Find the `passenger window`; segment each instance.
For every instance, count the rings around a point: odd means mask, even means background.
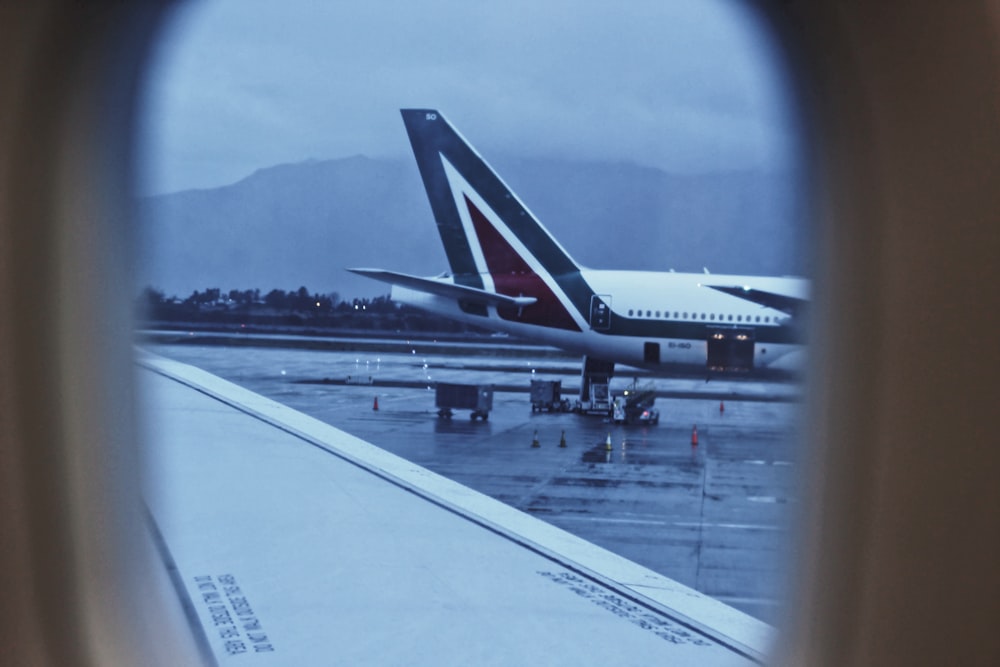
[[[645,356],[617,359],[605,392],[622,392],[629,364],[647,362],[658,390],[677,386],[666,364],[681,363],[693,374],[755,371],[754,343],[727,337],[733,328],[700,325],[697,321],[734,322],[732,313],[655,310],[681,327],[630,322],[645,315],[628,301],[670,298],[701,307],[755,307],[752,303],[705,288],[700,296],[625,289],[612,274],[588,284],[576,273],[568,282],[532,283],[521,266],[546,266],[560,243],[580,265],[596,269],[677,272],[670,284],[707,280],[701,265],[736,263],[762,239],[797,233],[795,214],[761,215],[762,211],[799,211],[801,162],[789,89],[771,46],[744,8],[724,0],[689,3],[574,3],[572,12],[526,11],[499,5],[396,3],[307,3],[317,14],[289,6],[204,0],[185,8],[151,73],[142,125],[144,164],[140,170],[143,247],[136,290],[147,308],[143,344],[155,339],[154,352],[199,366],[348,431],[433,470],[444,458],[429,453],[468,439],[468,424],[423,421],[412,429],[433,445],[415,448],[404,432],[381,424],[419,421],[432,412],[437,382],[492,383],[487,366],[503,366],[504,384],[528,388],[529,376],[561,381],[569,406],[582,397],[580,347],[551,363],[465,361],[448,341],[526,355],[537,329],[515,344],[515,325],[546,323],[544,309],[562,312],[545,345],[579,334],[606,344],[610,356],[630,345]],[[509,201],[446,229],[430,210],[398,106],[434,105],[497,172],[554,238],[539,264],[519,264],[489,280],[486,254],[452,268],[441,235],[483,225]],[[673,457],[645,459],[637,447],[595,467],[578,451],[571,473],[538,468],[536,479],[560,480],[579,473],[602,484],[573,485],[594,508],[590,516],[545,503],[560,495],[532,487],[497,495],[525,510],[638,561],[650,556],[640,531],[620,540],[606,530],[604,483],[634,464],[662,476],[712,468],[717,452],[703,446],[677,467]],[[704,577],[688,582],[767,621],[775,621],[783,573],[770,555],[789,546],[770,536],[759,561],[730,560],[729,546],[692,554],[679,566],[662,553],[651,558],[653,570],[680,579],[726,560],[727,580]],[[360,265],[421,277],[446,276],[482,300],[482,289],[521,299],[516,307],[449,301],[448,317],[390,298],[390,285],[344,271]],[[476,432],[477,454],[464,447],[437,472],[448,473],[488,448],[498,456],[511,433],[524,433],[524,412],[511,393]],[[557,414],[536,419],[540,436],[566,419],[588,447],[607,438],[606,406],[593,417]],[[774,518],[786,501],[767,505],[740,497],[731,501],[777,537],[789,529]],[[385,342],[385,349],[342,354],[308,349],[317,337]],[[752,439],[761,457],[795,457],[770,424]],[[687,540],[685,522],[703,519],[686,516],[654,517],[670,540]],[[720,231],[706,241],[673,222],[705,217]],[[213,345],[192,344],[200,335],[154,338],[160,325],[185,332],[212,330]],[[768,257],[776,274],[802,271],[794,252],[784,260]],[[381,383],[399,393],[395,404],[383,394],[379,412],[370,408]],[[501,465],[487,475],[457,478],[471,486],[507,473]],[[734,228],[722,229],[736,202],[748,209]],[[666,427],[649,425],[649,443],[668,443]],[[762,561],[768,586],[744,580]],[[628,226],[615,218],[626,202]],[[501,240],[513,234],[513,224],[495,234]],[[760,497],[781,496],[781,488],[768,488]],[[183,489],[182,479],[157,484]],[[486,303],[512,302],[491,294]],[[775,358],[781,346],[765,341]]]

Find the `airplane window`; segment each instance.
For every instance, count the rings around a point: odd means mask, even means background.
[[[724,0],[680,4],[648,0],[619,7],[575,3],[572,10],[520,0],[491,7],[477,3],[247,3],[236,0],[207,0],[179,9],[149,76],[143,121],[137,302],[144,317],[138,340],[145,350],[204,369],[568,530],[769,623],[779,622],[787,546],[797,450],[793,446],[798,378],[772,383],[752,345],[768,344],[767,364],[802,345],[760,328],[747,340],[711,339],[707,321],[734,321],[722,308],[758,307],[734,288],[746,277],[805,273],[805,191],[797,112],[784,67],[753,12]],[[680,475],[693,485],[709,483],[714,515],[604,514],[617,506],[609,491],[622,485],[643,494],[672,484],[637,484],[625,467],[638,466],[658,480]],[[711,377],[705,395],[776,395],[778,404],[750,400],[744,428],[733,409],[714,432],[678,377]],[[543,449],[565,431],[568,457],[512,463],[512,433],[537,430]],[[669,431],[697,422],[703,442],[732,437],[725,447],[694,449],[681,465],[666,455]],[[449,384],[473,386],[498,383],[490,409],[450,406],[438,390]],[[616,424],[597,396],[623,397],[627,384],[651,385]],[[601,389],[585,394],[580,375],[596,361],[614,364]],[[714,534],[706,552],[673,549],[690,540],[703,520]],[[670,427],[649,416],[671,390],[680,395]],[[705,311],[644,310],[623,306],[643,300],[685,303]],[[561,398],[537,402],[531,394],[539,381],[561,382]],[[738,469],[739,484],[701,475],[716,465]],[[782,296],[800,297],[803,283],[776,279]],[[615,439],[615,461],[584,444]],[[644,454],[617,445],[638,436],[646,428]],[[155,489],[195,487],[151,475]],[[638,504],[650,508],[672,501],[644,495]],[[727,511],[753,518],[733,529]],[[538,362],[538,345],[553,361]],[[747,582],[752,570],[767,582]]]
[[[280,664],[405,662],[414,643],[426,662],[484,663],[731,664],[690,657],[702,644],[766,665],[765,630],[744,616],[736,638],[696,614],[676,625],[649,625],[711,594],[718,617],[735,608],[794,631],[788,664],[911,664],[938,654],[953,665],[984,662],[998,651],[989,606],[997,487],[986,417],[997,373],[983,356],[934,344],[978,328],[905,327],[945,297],[958,313],[981,305],[981,291],[936,289],[939,275],[977,286],[994,257],[996,33],[992,0],[884,12],[860,2],[636,2],[607,12],[593,3],[440,4],[282,2],[202,0],[177,11],[157,65],[147,72],[142,47],[170,2],[130,12],[120,3],[1,12],[0,227],[17,252],[4,255],[3,376],[3,547],[5,656],[13,664],[221,664],[246,651]],[[824,278],[818,322],[829,348],[805,355],[800,345],[809,284],[782,278],[804,260],[790,221],[803,219],[796,122],[766,44],[740,10],[748,5],[790,19],[807,52],[790,54],[825,103],[808,125],[833,153],[823,162]],[[494,550],[467,536],[483,528],[460,516],[472,497],[527,527],[555,533],[542,519],[620,551],[615,578],[565,561],[559,547],[533,554],[491,522]],[[632,322],[623,305],[653,297],[704,308],[776,313],[774,327]],[[471,455],[477,462],[470,487],[504,472],[509,508],[464,489],[447,510],[422,496],[422,464],[461,477]],[[355,458],[332,475],[327,463],[348,449],[392,460],[386,449],[407,454],[410,489],[393,488],[393,513],[371,501],[372,476]],[[449,380],[504,382],[488,412],[455,421],[432,409]],[[144,314],[136,372],[124,357],[123,260],[141,265],[134,298]],[[138,201],[129,175],[136,89],[148,73],[147,164]],[[589,386],[595,416],[527,408],[529,391],[540,384],[582,401]],[[148,399],[145,476],[133,480],[132,373]],[[807,355],[824,375],[808,399],[818,411],[795,415],[802,383],[775,378]],[[798,608],[781,612],[781,576],[792,560],[802,567]],[[153,536],[167,571],[121,558]],[[385,128],[365,123],[387,107],[410,154],[397,154]],[[650,409],[626,424],[628,401],[658,394],[665,424]],[[787,513],[800,514],[814,537],[789,550]],[[133,222],[151,239],[142,258],[127,257]],[[182,635],[202,660],[171,660],[170,640]],[[169,610],[149,599],[171,588],[191,594]],[[556,317],[559,336],[517,336]],[[336,277],[344,254],[364,262],[349,276]],[[559,351],[572,337],[601,358]],[[823,451],[794,442],[795,421]],[[354,277],[394,284],[367,294]],[[542,561],[514,579],[507,565]],[[41,300],[23,288],[37,285],[59,298]],[[478,150],[507,177],[495,181]],[[657,572],[698,589],[680,592]],[[422,223],[437,246],[420,248]],[[471,529],[449,531],[444,514]],[[569,435],[558,447],[550,428]]]

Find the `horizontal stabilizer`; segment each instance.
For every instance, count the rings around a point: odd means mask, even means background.
[[[801,313],[809,302],[805,299],[766,291],[745,286],[728,286],[706,285],[718,291],[770,308],[783,312],[791,316],[795,316]]]
[[[362,268],[352,268],[347,270],[359,275],[415,290],[465,302],[481,304],[498,307],[512,307],[521,308],[535,303],[537,298],[529,296],[519,296],[515,297],[443,281],[438,279],[414,276],[386,270]]]

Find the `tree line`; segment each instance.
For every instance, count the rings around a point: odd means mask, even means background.
[[[191,324],[209,327],[273,330],[295,329],[306,327],[314,329],[347,329],[407,332],[486,333],[482,329],[465,325],[432,315],[415,308],[395,303],[386,295],[373,298],[341,299],[337,292],[323,293],[313,292],[303,286],[293,291],[273,289],[263,294],[260,289],[230,290],[215,288],[194,291],[184,299],[175,296],[167,297],[163,291],[147,285],[136,298],[137,317],[140,323],[147,326]]]

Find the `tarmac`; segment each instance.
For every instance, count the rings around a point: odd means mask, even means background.
[[[532,412],[529,397],[530,379],[561,380],[565,397],[575,400],[580,368],[570,359],[527,351],[512,355],[460,354],[423,342],[408,351],[378,352],[180,344],[146,346],[153,353],[194,365],[335,426],[377,446],[528,513],[763,620],[779,626],[794,539],[791,528],[800,474],[800,387],[792,383],[642,377],[657,384],[658,425],[613,425],[605,417],[556,412]],[[438,418],[433,387],[437,381],[494,385],[493,408],[487,421],[473,420],[459,410],[452,419]],[[611,389],[619,392],[632,378],[633,371],[620,368]]]

